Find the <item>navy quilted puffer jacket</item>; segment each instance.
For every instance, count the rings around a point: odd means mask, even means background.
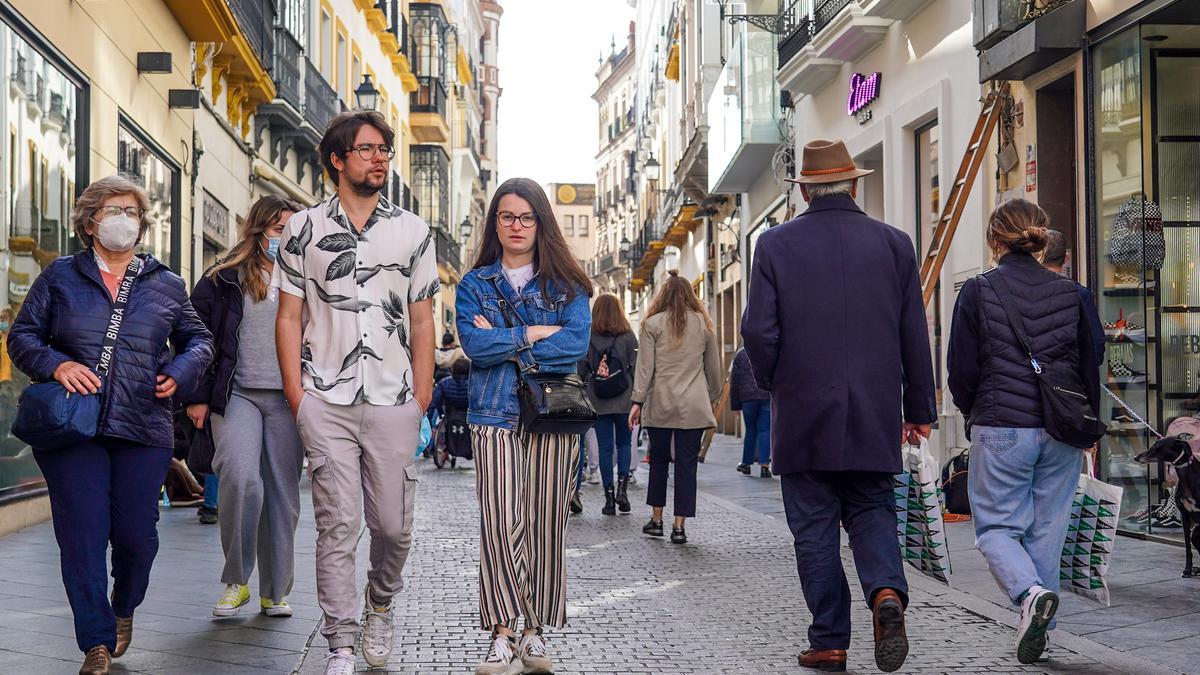
[[[948,382],[956,406],[967,416],[968,424],[1010,428],[1044,428],[1040,393],[1030,361],[1011,328],[998,296],[988,284],[976,277],[965,282],[956,303],[949,345]],[[1091,327],[1075,283],[1046,269],[1030,255],[1014,252],[1002,257],[995,273],[1001,274],[1016,302],[1017,314],[1022,317],[1034,353],[1041,362],[1068,362],[1079,372],[1095,411],[1099,409],[1099,375]]]
[[[155,398],[156,375],[164,374],[177,381],[177,397],[193,389],[213,356],[212,337],[191,306],[183,280],[151,256],[142,255],[143,268],[133,285],[108,378],[102,387],[101,435],[162,447],[173,447],[172,400]],[[7,346],[14,364],[35,382],[52,381],[55,369],[65,361],[75,361],[95,369],[99,359],[104,332],[112,311],[112,299],[102,280],[91,248],[80,253],[56,260],[35,280],[11,329]],[[173,358],[168,340],[178,354]]]

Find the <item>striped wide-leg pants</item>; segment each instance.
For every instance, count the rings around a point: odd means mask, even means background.
[[[523,615],[526,628],[563,627],[566,622],[566,571],[565,548],[570,499],[576,487],[579,435],[525,434],[490,426],[471,425],[480,516],[480,571],[479,580],[481,627],[490,630],[499,624],[516,631]]]

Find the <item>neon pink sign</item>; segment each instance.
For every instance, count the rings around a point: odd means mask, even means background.
[[[879,95],[881,79],[881,73],[876,72],[866,76],[860,73],[853,73],[850,82],[850,91],[847,106],[847,114],[853,116],[877,99]]]

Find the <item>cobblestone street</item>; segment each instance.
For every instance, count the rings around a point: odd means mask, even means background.
[[[700,516],[687,526],[691,543],[681,546],[642,536],[645,471],[632,495],[636,509],[628,516],[601,517],[599,486],[585,487],[585,513],[572,519],[570,534],[570,628],[548,636],[561,673],[796,673],[795,654],[803,648],[807,616],[795,576],[790,541],[782,522],[715,495],[730,467],[711,458],[701,469]],[[218,579],[221,557],[216,528],[197,525],[193,509],[164,510],[160,526],[161,548],[148,599],[137,613],[134,647],[114,665],[114,672],[187,673],[321,673],[326,646],[315,630],[318,615],[313,584],[313,526],[307,495],[299,542],[296,588],[290,599],[297,613],[293,619],[267,619],[247,607],[239,617],[215,621],[208,614],[221,589]],[[486,634],[476,628],[476,512],[472,469],[438,470],[421,462],[418,530],[408,570],[408,587],[396,604],[396,647],[388,670],[412,673],[467,673],[486,648]],[[1105,673],[1172,672],[1079,637],[1056,635],[1051,662],[1043,667],[1022,667],[1012,656],[1012,628],[990,617],[992,606],[914,575],[908,622],[912,653],[903,673],[1046,672]],[[72,674],[78,667],[69,611],[62,593],[51,527],[43,523],[0,541],[0,673]],[[855,639],[848,659],[851,672],[875,672],[866,607],[855,605]],[[775,495],[777,481],[744,480],[745,488]],[[360,573],[365,579],[365,536],[360,546]]]

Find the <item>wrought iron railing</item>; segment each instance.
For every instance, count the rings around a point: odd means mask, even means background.
[[[273,62],[273,54],[275,50],[273,29],[275,12],[273,0],[229,0],[230,7],[241,29],[261,63],[266,67],[270,67]]]
[[[779,13],[780,39],[778,49],[778,63],[781,68],[789,61],[821,31],[831,23],[843,9],[856,0],[791,0]]]
[[[324,133],[338,109],[340,102],[337,94],[329,83],[324,78],[316,67],[305,56],[305,63],[304,82],[305,86],[304,109],[305,120],[320,133]]]
[[[300,60],[301,46],[287,29],[278,26],[275,30],[275,45],[273,69],[272,75],[276,86],[278,97],[299,110],[301,106]]]
[[[412,112],[435,112],[444,118],[446,117],[447,93],[443,82],[440,78],[425,76],[418,76],[418,89],[411,94],[410,107]]]
[[[68,121],[65,108],[63,95],[53,91],[50,95],[49,106],[46,113],[47,119],[56,122],[62,127],[66,127]]]
[[[455,271],[461,271],[461,248],[458,242],[454,240],[444,228],[438,227],[434,229],[435,235],[435,252],[437,261],[445,264]]]

